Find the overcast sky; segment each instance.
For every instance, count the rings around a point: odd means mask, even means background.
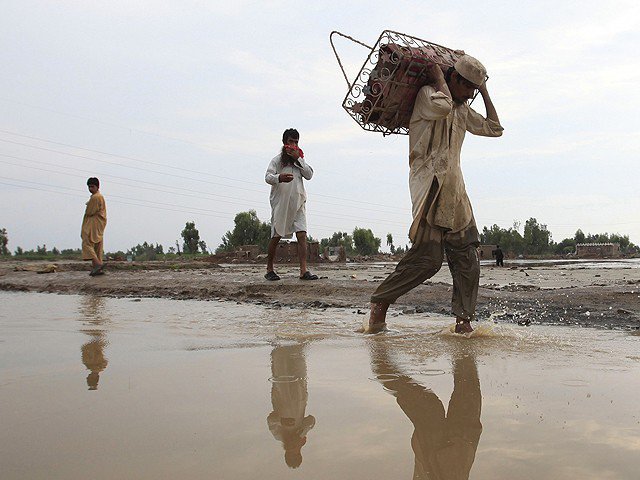
[[[307,184],[308,234],[318,238],[364,226],[383,239],[391,232],[397,246],[406,243],[411,214],[408,186],[408,136],[384,136],[362,130],[341,107],[347,88],[327,39],[331,30],[339,30],[372,46],[384,29],[400,31],[466,52],[480,59],[489,70],[489,89],[506,132],[501,138],[466,137],[461,156],[466,185],[479,227],[497,224],[505,228],[533,217],[546,224],[557,242],[577,231],[629,234],[632,242],[640,245],[640,130],[637,123],[640,106],[640,8],[635,1],[440,2],[420,1],[307,1],[36,1],[3,1],[0,21],[0,225],[9,231],[9,248],[80,248],[80,223],[88,197],[86,177],[98,176],[108,209],[105,250],[125,250],[144,241],[173,246],[186,222],[194,220],[202,238],[213,250],[232,226],[235,213],[254,208],[262,220],[269,221],[268,186],[264,181],[266,166],[279,151],[283,129],[295,126],[301,133],[300,144],[316,175]],[[355,77],[368,52],[364,47],[339,38],[336,42],[350,78]],[[481,100],[473,104],[484,115]]]

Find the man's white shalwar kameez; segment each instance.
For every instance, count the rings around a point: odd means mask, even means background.
[[[284,165],[279,154],[271,160],[265,175],[265,181],[271,185],[270,202],[272,210],[271,221],[271,237],[291,238],[295,232],[307,231],[306,218],[306,192],[304,186],[303,179],[310,180],[313,175],[313,168],[305,162],[303,158],[299,158],[293,165],[289,164]],[[294,179],[290,182],[280,182],[278,176],[282,173],[292,174]]]

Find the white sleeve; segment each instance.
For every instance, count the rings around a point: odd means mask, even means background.
[[[277,165],[278,159],[276,156],[270,163],[268,167],[265,175],[265,179],[266,183],[273,185],[277,185],[279,182],[279,175],[277,171]]]

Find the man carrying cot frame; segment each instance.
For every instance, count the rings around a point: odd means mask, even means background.
[[[386,314],[388,307],[400,297],[436,274],[441,267],[445,252],[453,281],[452,311],[456,318],[456,333],[468,333],[474,330],[470,323],[475,315],[480,267],[476,248],[479,244],[479,236],[460,166],[460,154],[466,131],[476,135],[498,138],[504,132],[486,86],[486,69],[478,60],[468,55],[462,55],[445,74],[435,63],[428,69],[435,80],[433,85],[422,87],[417,96],[409,126],[410,155],[409,160],[410,168],[409,181],[412,204],[413,221],[409,233],[412,246],[391,274],[383,281],[371,297],[370,317],[364,322],[364,333],[376,333],[386,328]],[[470,108],[467,102],[474,97],[477,90],[485,103],[486,118]]]

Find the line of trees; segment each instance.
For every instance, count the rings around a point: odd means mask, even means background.
[[[262,252],[266,252],[271,235],[271,228],[270,224],[259,219],[255,210],[237,213],[234,219],[234,226],[233,230],[226,232],[222,239],[222,243],[216,248],[216,253],[230,252],[243,245],[258,245]],[[351,234],[344,232],[335,232],[330,238],[324,238],[319,241],[321,249],[329,246],[334,247],[340,245],[344,247],[347,255],[373,255],[378,253],[381,245],[381,239],[376,237],[370,229],[356,227]],[[308,236],[308,241],[315,241],[312,237]]]
[[[336,247],[340,246],[344,247],[347,256],[360,255],[366,256],[378,254],[381,244],[381,239],[375,236],[370,229],[355,227],[352,233],[338,231],[333,233],[329,238],[323,238],[319,241],[321,249],[328,247]],[[387,239],[392,235],[388,234]]]
[[[620,251],[625,254],[631,254],[640,253],[640,248],[631,242],[628,235],[603,233],[597,234],[584,234],[582,230],[578,229],[572,238],[566,238],[557,243],[553,241],[551,232],[547,229],[547,225],[539,223],[536,218],[531,218],[525,222],[523,235],[519,232],[521,224],[515,221],[511,228],[506,229],[494,224],[489,228],[485,226],[480,236],[481,244],[495,244],[500,245],[503,251],[516,255],[564,255],[575,252],[577,243],[619,243]]]
[[[495,224],[490,227],[484,227],[480,235],[481,244],[496,244],[501,246],[502,250],[513,255],[564,255],[575,252],[576,243],[618,243],[623,254],[640,254],[640,248],[629,240],[629,236],[615,233],[586,234],[579,228],[572,238],[566,238],[556,243],[546,225],[541,223],[535,218],[530,218],[525,222],[522,235],[520,231],[521,223],[516,221],[510,228],[503,228]],[[266,252],[271,235],[271,225],[259,219],[255,209],[235,214],[233,229],[225,233],[220,244],[216,249],[216,253],[230,252],[242,245],[258,245],[262,252]],[[330,236],[319,240],[320,248],[343,246],[347,256],[362,255],[374,255],[380,253],[381,239],[375,236],[371,229],[356,227],[351,233],[339,231],[335,232]],[[166,255],[185,254],[191,255],[211,254],[196,227],[195,222],[187,222],[181,233],[182,241],[182,249],[177,239],[175,245],[168,248]],[[18,246],[13,254],[17,257],[34,259],[55,257],[76,258],[82,253],[80,249],[48,250],[46,245],[39,246],[34,250],[24,250]],[[159,244],[149,243],[145,241],[124,252],[118,252],[109,255],[130,256],[138,260],[154,260],[160,255],[165,255],[164,247]],[[6,228],[0,228],[0,256],[12,256],[8,247],[9,239]],[[391,233],[386,235],[386,243],[392,254],[404,254],[409,247],[396,247]],[[312,237],[308,236],[309,241],[315,241]]]
[[[183,241],[181,251],[180,242],[176,240],[175,247],[171,246],[166,253],[171,255],[176,254],[180,255],[185,254],[193,255],[202,254],[211,254],[205,241],[200,239],[199,232],[195,225],[195,222],[186,222],[185,227],[181,232],[181,236]],[[59,250],[55,247],[49,250],[46,245],[38,245],[36,249],[26,250],[19,246],[14,251],[13,256],[28,259],[52,259],[56,257],[74,259],[79,257],[82,253],[80,248]],[[146,241],[132,247],[125,252],[120,251],[109,253],[110,257],[123,258],[131,256],[135,260],[154,260],[161,256],[165,255],[164,247],[160,244]],[[9,237],[6,228],[0,228],[0,256],[12,256],[11,252],[8,247]]]

